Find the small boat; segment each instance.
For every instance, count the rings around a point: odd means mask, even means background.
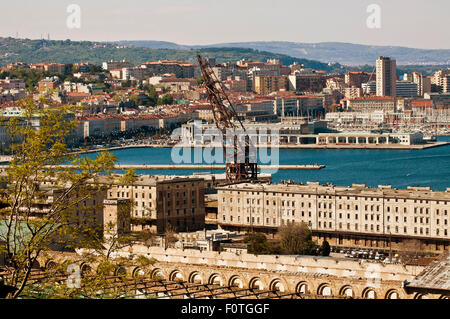
[[[425,136],[424,135],[423,140],[429,142],[433,142],[437,141],[437,137],[435,136]]]

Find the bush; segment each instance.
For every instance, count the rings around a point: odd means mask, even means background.
[[[292,223],[285,225],[281,226],[278,233],[280,240],[280,245],[283,253],[290,255],[316,255],[317,246],[312,240],[311,232],[308,227],[305,223]]]
[[[247,243],[247,249],[248,253],[253,254],[279,254],[280,252],[279,246],[275,243],[268,240],[266,236],[262,233],[253,232],[247,234],[245,238],[245,242]]]
[[[320,248],[320,252],[321,256],[329,256],[330,252],[330,247],[329,243],[325,240],[324,240]]]

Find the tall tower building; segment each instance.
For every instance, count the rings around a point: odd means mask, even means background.
[[[397,78],[396,73],[396,60],[392,60],[388,57],[380,56],[376,62],[376,96],[387,96],[396,97],[396,82]]]

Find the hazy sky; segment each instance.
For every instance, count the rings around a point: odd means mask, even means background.
[[[434,49],[450,49],[449,33],[450,27],[450,0],[444,0],[68,0],[1,0],[0,5],[0,36],[15,36],[17,31],[19,37],[40,38],[42,34],[50,33],[51,39],[62,39],[104,41],[123,40],[155,40],[175,42],[181,44],[208,44],[224,42],[261,41],[325,42],[330,41],[380,45],[394,45]],[[69,15],[66,11],[68,4],[78,4],[81,9],[81,29],[69,29],[65,24]],[[365,11],[370,4],[378,4],[381,8],[381,29],[369,29],[366,25],[366,20],[370,14]]]

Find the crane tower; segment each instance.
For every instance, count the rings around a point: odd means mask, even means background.
[[[257,163],[256,159],[250,152],[251,141],[243,124],[239,118],[221,82],[216,75],[207,61],[198,54],[197,57],[207,94],[208,100],[211,106],[215,125],[222,134],[222,146],[226,161],[226,170],[225,168],[226,179],[228,183],[257,180]],[[226,135],[232,133],[232,142]]]

